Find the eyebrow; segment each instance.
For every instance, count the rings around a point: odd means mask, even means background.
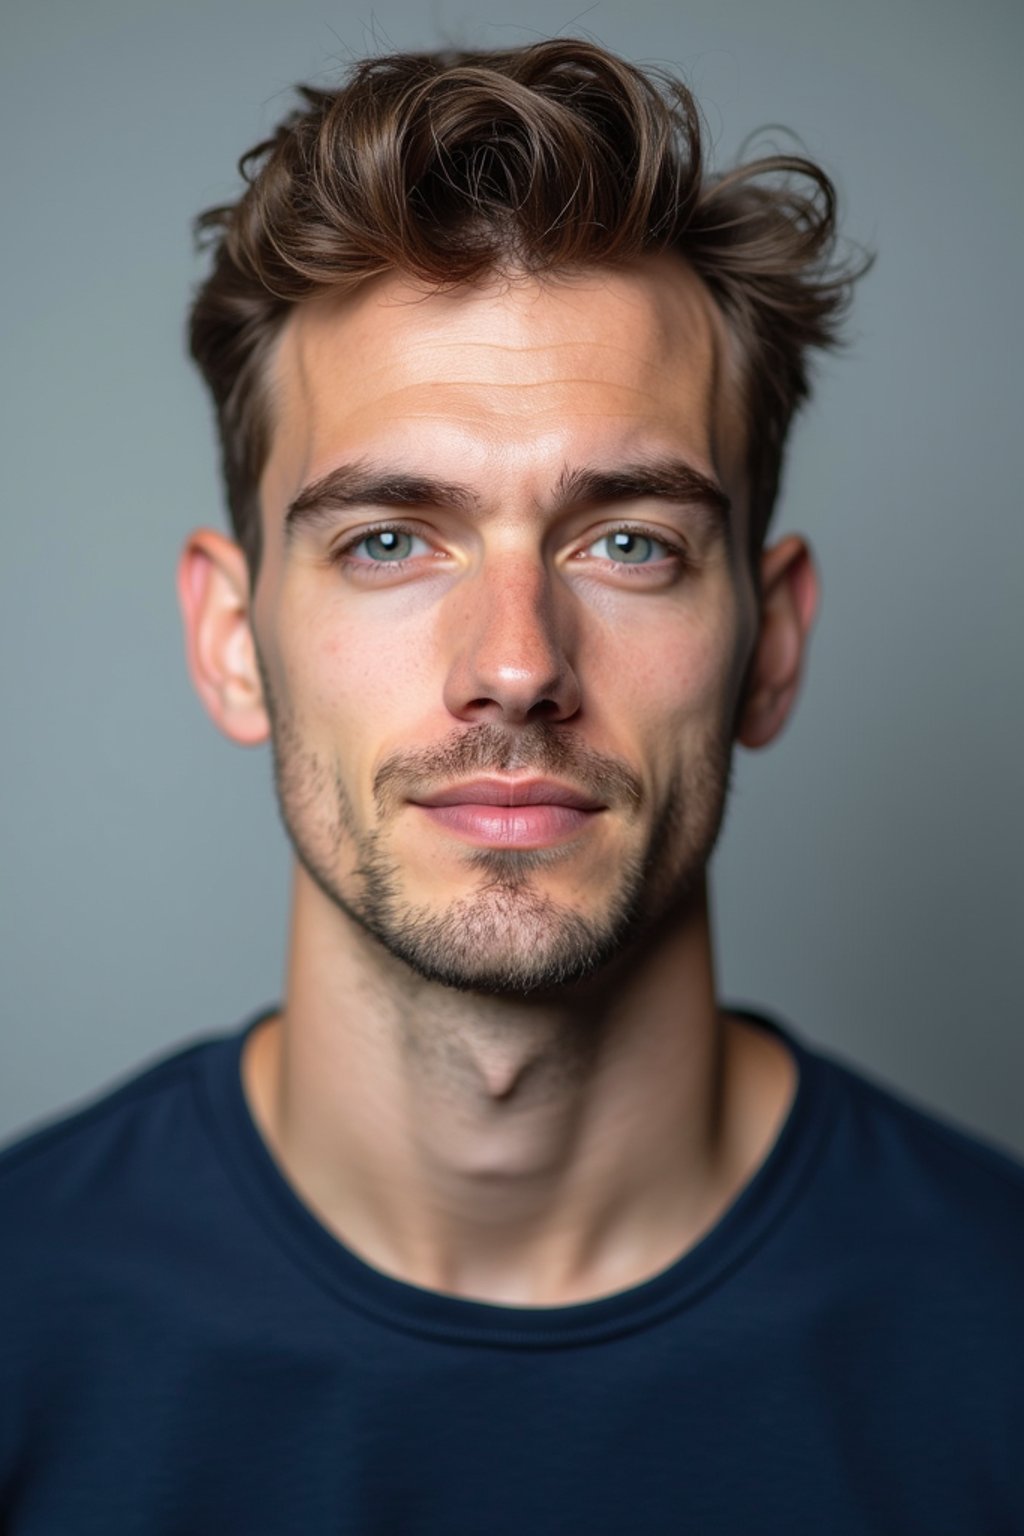
[[[556,485],[556,501],[560,507],[576,504],[607,503],[645,498],[662,499],[686,505],[701,504],[726,521],[732,506],[730,500],[717,481],[699,471],[685,460],[677,458],[659,458],[610,469],[586,469],[564,470]]]
[[[465,486],[421,475],[387,471],[359,461],[338,466],[304,488],[290,504],[285,517],[286,536],[290,536],[300,525],[316,525],[328,520],[330,513],[356,506],[453,507],[461,511],[478,511],[480,504],[477,495]]]
[[[361,461],[338,466],[302,489],[286,510],[285,535],[289,540],[300,526],[314,527],[329,523],[334,512],[356,506],[415,507],[450,507],[463,512],[480,512],[481,499],[470,487],[432,477],[389,470]],[[654,498],[684,505],[700,505],[720,520],[727,540],[731,532],[729,498],[718,483],[681,458],[661,457],[612,468],[564,468],[556,483],[553,501],[555,512],[571,507]]]

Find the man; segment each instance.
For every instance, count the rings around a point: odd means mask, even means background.
[[[204,217],[216,254],[192,315],[192,347],[217,405],[234,539],[206,529],[189,538],[179,573],[190,668],[204,705],[233,741],[272,743],[281,812],[297,856],[285,1001],[237,1034],[196,1045],[7,1154],[0,1177],[8,1241],[1,1485],[10,1532],[783,1532],[1005,1532],[1024,1529],[1022,1318],[1024,1175],[1012,1162],[815,1053],[782,1024],[726,1010],[716,998],[705,873],[723,813],[732,747],[771,742],[791,713],[816,602],[816,572],[801,538],[765,543],[789,420],[807,390],[806,352],[833,339],[853,274],[834,263],[832,188],[810,162],[773,160],[709,178],[693,99],[585,42],[558,41],[500,54],[403,56],[364,63],[338,92],[315,92],[249,160],[246,196]]]

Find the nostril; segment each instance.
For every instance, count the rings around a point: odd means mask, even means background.
[[[465,615],[452,636],[452,656],[445,684],[445,703],[456,718],[501,719],[519,724],[563,720],[577,713],[580,702],[578,680],[560,639],[532,622],[528,634],[519,626],[503,622],[493,603],[482,625],[465,623]]]
[[[565,713],[563,707],[554,699],[545,697],[530,704],[520,705],[512,698],[501,701],[492,697],[482,696],[467,701],[463,707],[464,713],[487,717],[498,717],[504,720],[526,723],[545,720],[562,719]]]

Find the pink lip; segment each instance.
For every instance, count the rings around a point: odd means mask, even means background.
[[[565,784],[547,780],[514,780],[495,778],[484,778],[456,784],[433,794],[417,797],[415,803],[429,808],[468,805],[505,807],[546,806],[568,807],[584,811],[596,811],[604,808],[604,804]]]
[[[542,847],[559,842],[579,831],[597,815],[598,811],[551,803],[510,807],[483,803],[462,803],[450,805],[421,805],[424,814],[449,831],[480,846],[500,846],[526,849]]]
[[[546,780],[512,780],[492,778],[467,781],[414,801],[434,822],[479,846],[535,848],[557,843],[581,830],[605,806],[568,785]]]

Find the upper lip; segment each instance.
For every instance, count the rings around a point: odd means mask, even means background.
[[[527,805],[554,804],[592,811],[604,808],[604,803],[567,784],[545,779],[512,780],[496,778],[476,779],[457,783],[434,793],[414,796],[414,803],[425,806],[445,806],[470,803],[510,807]]]

